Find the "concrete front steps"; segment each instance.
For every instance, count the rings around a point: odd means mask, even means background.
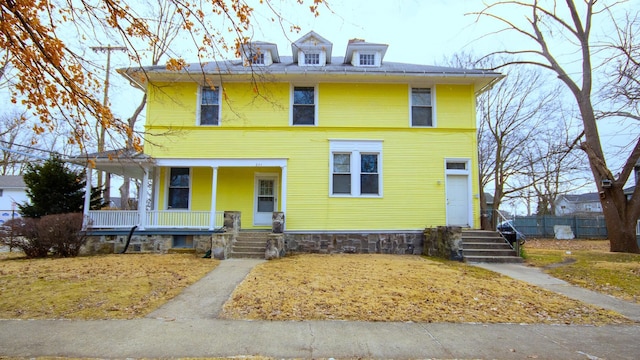
[[[265,258],[265,254],[267,239],[267,232],[256,232],[240,231],[237,236],[235,241],[232,246],[230,257],[233,258],[250,258],[263,259]]]
[[[462,235],[463,261],[475,263],[521,263],[524,261],[509,244],[505,240],[499,232],[495,231],[471,230],[463,230]]]

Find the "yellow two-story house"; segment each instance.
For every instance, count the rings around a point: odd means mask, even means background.
[[[152,183],[150,191],[141,191],[140,204],[150,204],[149,208],[129,212],[131,217],[118,223],[95,212],[90,213],[95,229],[136,224],[145,232],[161,227],[165,232],[184,233],[189,229],[212,231],[222,226],[222,211],[234,211],[241,219],[241,230],[272,230],[274,214],[278,214],[287,245],[300,251],[302,245],[318,250],[356,234],[376,242],[391,239],[397,243],[421,234],[426,227],[450,225],[472,228],[479,227],[479,192],[476,133],[476,95],[502,77],[497,72],[389,62],[384,59],[388,45],[371,43],[356,39],[349,41],[342,56],[333,56],[333,43],[311,31],[291,45],[291,56],[282,56],[274,43],[254,42],[243,47],[243,59],[192,64],[181,70],[167,70],[165,66],[125,69],[120,71],[131,83],[147,94],[145,153],[128,160],[145,184]],[[358,250],[379,251],[374,245],[358,246]]]

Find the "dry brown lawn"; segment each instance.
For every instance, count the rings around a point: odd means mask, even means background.
[[[537,239],[526,242],[525,249],[528,263],[536,266],[545,268],[546,272],[553,276],[564,280],[573,284],[629,301],[640,303],[640,254],[616,253],[609,252],[609,242],[605,240],[555,240]]]
[[[630,322],[618,314],[593,307],[565,297],[476,267],[454,262],[436,261],[417,256],[377,255],[298,255],[264,263],[256,267],[236,290],[225,305],[222,316],[233,319],[276,320],[326,320],[445,322],[590,324],[623,323]]]
[[[193,255],[177,254],[164,255],[150,254],[132,254],[53,259],[27,259],[15,254],[0,254],[0,319],[130,319],[144,316],[177,295],[187,286],[195,282],[217,266],[219,262],[215,260],[198,258]]]

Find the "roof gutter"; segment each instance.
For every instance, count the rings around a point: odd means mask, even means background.
[[[131,68],[121,68],[115,70],[122,76],[127,79],[132,87],[137,88],[146,93],[146,86],[142,84],[138,81],[132,77],[129,71],[131,71]]]

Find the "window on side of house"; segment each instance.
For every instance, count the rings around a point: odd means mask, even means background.
[[[360,194],[379,195],[379,187],[378,158],[378,154],[362,154],[361,152],[360,156],[361,160],[360,163],[361,167],[360,172]]]
[[[331,142],[331,162],[330,195],[338,197],[378,197],[382,196],[382,180],[381,163],[382,141],[349,141],[335,140]]]
[[[292,125],[316,125],[315,116],[316,109],[315,104],[315,87],[294,87],[293,92],[292,122]]]
[[[333,172],[332,176],[333,184],[333,194],[351,194],[351,153],[333,153],[333,167],[332,165]]]
[[[200,91],[200,104],[199,125],[219,125],[220,105],[220,93],[219,95],[220,87],[215,87],[203,86]]]
[[[190,168],[171,168],[170,171],[168,194],[168,200],[167,209],[189,209],[190,177]]]
[[[309,53],[305,53],[304,56],[304,64],[307,65],[319,65],[320,63],[320,54],[316,52],[311,52]]]
[[[376,65],[375,60],[375,54],[371,53],[362,53],[360,54],[359,55],[359,65],[362,66],[372,66]]]
[[[418,127],[432,127],[433,123],[432,92],[430,88],[411,88],[411,126]]]

